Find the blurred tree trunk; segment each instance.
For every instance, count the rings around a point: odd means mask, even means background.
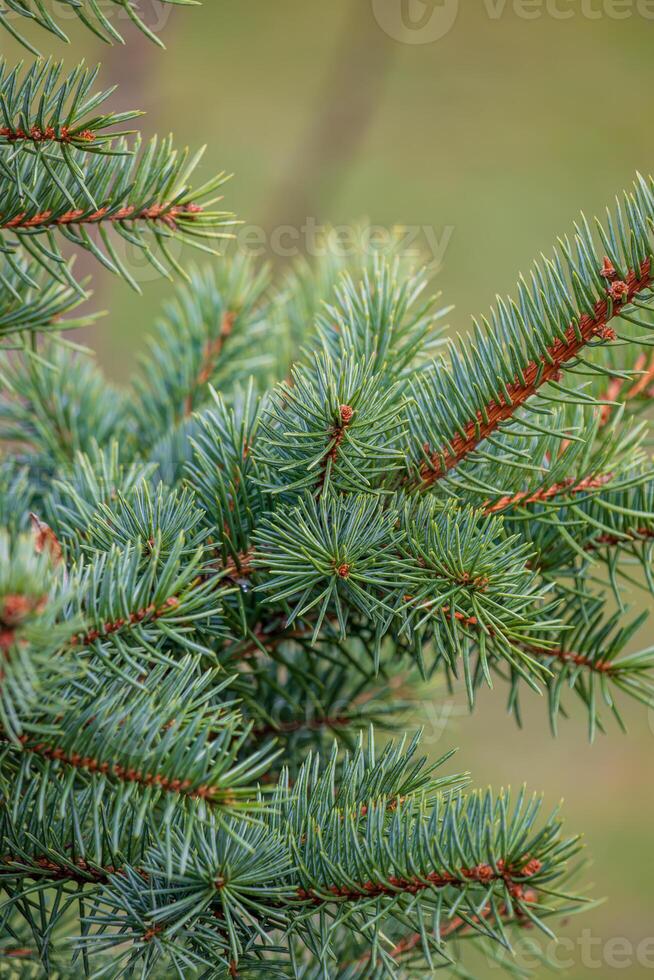
[[[396,45],[375,22],[370,5],[366,0],[350,0],[339,39],[307,128],[289,161],[284,178],[269,213],[267,225],[269,231],[281,225],[300,228],[310,216],[318,221],[325,220],[324,210],[333,199],[365,136],[379,106],[384,84]]]

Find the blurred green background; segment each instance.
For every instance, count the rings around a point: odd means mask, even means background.
[[[421,44],[434,16],[445,16],[443,1],[401,0],[208,0],[202,8],[170,11],[160,35],[169,49],[162,53],[123,23],[128,46],[109,49],[73,29],[74,49],[47,42],[47,49],[73,63],[81,53],[104,64],[103,83],[121,82],[113,106],[145,109],[144,134],[173,131],[180,143],[208,144],[202,177],[222,168],[236,174],[226,188],[226,206],[267,236],[278,227],[369,218],[374,224],[422,226],[421,245],[432,237],[445,247],[436,283],[456,309],[451,322],[459,330],[499,292],[511,289],[517,273],[570,226],[577,211],[598,212],[639,168],[648,173],[654,166],[654,128],[648,119],[654,70],[652,59],[653,5],[632,0],[555,1],[460,3],[453,27],[439,39]],[[654,791],[653,778],[654,714],[628,707],[629,734],[625,737],[614,726],[591,747],[578,709],[555,741],[549,734],[544,705],[534,696],[525,707],[526,727],[521,733],[504,713],[503,692],[484,694],[474,717],[467,718],[461,700],[445,732],[441,730],[443,699],[438,692],[424,710],[431,751],[460,745],[459,766],[471,769],[475,782],[542,788],[553,805],[563,796],[569,829],[583,828],[593,863],[590,873],[595,897],[608,896],[607,903],[561,928],[571,941],[563,956],[575,960],[566,977],[649,976],[654,969]],[[118,280],[97,274],[95,304],[112,312],[86,337],[114,378],[127,377],[158,305],[172,287],[158,280],[144,282],[141,298]],[[150,0],[142,0],[143,14],[158,30],[162,11]],[[414,25],[397,38],[393,26],[402,5]],[[26,54],[2,36],[2,52],[11,60]],[[481,964],[478,975],[494,978],[501,971]]]

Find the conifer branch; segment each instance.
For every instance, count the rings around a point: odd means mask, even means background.
[[[566,481],[542,488],[533,492],[524,491],[508,496],[503,497],[496,501],[487,503],[484,508],[485,514],[498,513],[516,505],[524,505],[544,502],[563,495],[574,496],[587,493],[605,486],[614,479],[614,474],[609,473],[592,477],[585,478],[576,483],[571,477]]]
[[[355,902],[383,896],[392,897],[402,892],[414,895],[426,889],[464,888],[471,884],[481,885],[489,887],[500,882],[508,891],[512,898],[520,899],[525,895],[521,882],[535,875],[541,870],[542,864],[538,859],[531,859],[524,867],[515,869],[505,868],[501,859],[497,869],[488,864],[481,864],[470,868],[458,867],[455,873],[431,871],[417,877],[404,878],[391,876],[387,882],[367,881],[359,884],[353,883],[345,887],[333,885],[320,890],[298,889],[298,896],[301,900],[308,901],[318,905],[332,901]]]
[[[27,212],[22,212],[10,219],[6,219],[0,226],[0,230],[10,229],[20,231],[26,229],[44,230],[52,226],[94,224],[105,221],[112,222],[155,222],[160,221],[169,229],[176,230],[183,220],[195,220],[193,216],[203,212],[202,206],[195,204],[176,205],[168,201],[167,203],[154,203],[140,210],[131,205],[124,206],[113,212],[107,206],[91,212],[81,209],[73,209],[57,215],[47,210],[30,216]]]
[[[233,223],[231,215],[212,206],[222,198],[212,196],[227,178],[221,173],[194,191],[188,182],[202,154],[191,158],[187,150],[177,153],[170,138],[160,141],[153,138],[141,153],[139,137],[129,144],[124,137],[113,139],[107,152],[87,153],[62,144],[61,152],[52,158],[45,152],[24,152],[15,157],[10,166],[0,169],[0,248],[9,255],[25,253],[60,280],[74,285],[59,248],[58,235],[91,253],[112,272],[122,275],[135,289],[139,288],[107,233],[107,228],[141,251],[161,274],[180,267],[168,248],[172,238],[206,251],[211,241],[230,236],[226,229]],[[98,241],[91,237],[88,229],[97,229]]]
[[[618,546],[623,547],[627,546],[631,543],[643,542],[654,537],[654,528],[644,526],[642,527],[634,527],[619,534],[610,534],[604,533],[597,536],[585,546],[587,551],[595,551],[606,546]]]
[[[28,861],[18,855],[6,853],[0,857],[0,876],[7,877],[11,875],[22,878],[46,878],[53,882],[69,881],[83,887],[92,884],[105,884],[109,881],[110,875],[116,873],[117,869],[112,866],[105,868],[99,868],[80,858],[74,864],[68,865],[53,861],[45,855],[38,857],[33,857]]]
[[[235,315],[233,311],[226,311],[222,316],[220,328],[218,335],[212,342],[207,342],[203,351],[201,367],[186,398],[185,407],[185,415],[190,415],[193,410],[193,403],[196,391],[208,383],[213,374],[224,345],[233,330]]]
[[[16,344],[15,335],[33,335],[74,330],[92,324],[98,316],[87,312],[81,314],[76,312],[88,297],[83,288],[75,288],[68,283],[61,283],[53,279],[36,262],[18,262],[15,268],[9,268],[0,272],[0,336],[4,341],[11,338],[11,344]]]
[[[634,367],[634,373],[640,376],[626,388],[626,379],[619,376],[612,378],[603,399],[607,403],[602,406],[602,413],[601,417],[603,426],[608,424],[615,407],[615,403],[619,398],[624,405],[639,398],[651,399],[654,395],[654,353],[648,361],[646,354],[642,353],[638,355]]]
[[[97,114],[96,110],[108,99],[115,89],[93,92],[100,66],[90,69],[81,64],[65,75],[62,62],[38,59],[26,71],[21,64],[10,71],[5,59],[0,59],[0,131],[0,147],[7,145],[17,150],[34,151],[43,144],[56,144],[97,153],[112,152],[112,141],[127,134],[116,130],[118,126],[141,115],[138,111]],[[0,167],[11,177],[13,160],[0,158]],[[64,155],[63,159],[75,174],[71,158]]]
[[[139,15],[137,3],[133,0],[109,0],[110,6],[105,14],[96,0],[61,0],[67,9],[87,28],[104,43],[124,43],[123,37],[113,22],[117,13],[124,12],[132,24],[160,48],[165,46],[157,34],[153,32]],[[5,6],[0,12],[0,26],[31,52],[38,55],[38,51],[16,23],[21,18],[68,44],[69,39],[55,15],[49,12],[41,0],[4,0]],[[199,4],[199,0],[163,0],[163,3],[180,6],[194,6]]]
[[[426,460],[421,464],[420,475],[425,486],[431,486],[472,453],[504,423],[514,418],[519,409],[547,383],[560,381],[562,369],[579,355],[588,344],[598,340],[607,342],[616,338],[615,331],[608,325],[613,318],[620,315],[621,308],[629,304],[653,284],[652,263],[648,256],[636,270],[629,269],[624,280],[616,280],[607,288],[605,297],[597,301],[592,314],[585,313],[567,328],[564,335],[546,348],[537,361],[529,361],[520,372],[520,378],[503,385],[503,392],[499,399],[490,401],[480,408],[475,419],[466,423],[453,437],[449,444],[437,450],[425,448]]]
[[[191,269],[189,282],[177,287],[174,299],[166,305],[140,364],[140,372],[134,380],[135,402],[140,440],[151,446],[188,422],[192,413],[208,406],[214,400],[215,410],[211,418],[220,419],[221,441],[231,436],[231,429],[242,420],[229,421],[228,410],[212,393],[210,385],[219,391],[226,391],[247,377],[247,371],[261,374],[264,379],[276,360],[267,320],[268,305],[266,293],[269,283],[267,269],[256,269],[253,262],[239,255],[234,261],[203,270]],[[252,422],[254,391],[248,393],[248,425]],[[242,446],[241,457],[248,447]]]
[[[653,371],[638,349],[654,326],[652,267],[653,184],[641,180],[600,234],[601,254],[584,223],[510,305],[500,301],[491,323],[442,357],[441,311],[400,257],[327,258],[314,274],[305,264],[279,289],[250,262],[238,257],[193,274],[165,309],[129,389],[111,387],[87,356],[49,335],[67,322],[76,285],[56,250],[60,238],[88,248],[116,265],[110,231],[146,249],[172,236],[213,235],[221,224],[188,187],[188,169],[157,143],[136,158],[117,149],[103,127],[77,147],[72,134],[94,131],[89,88],[71,122],[53,106],[68,79],[39,66],[3,127],[0,182],[6,181],[0,300],[5,304],[0,435],[10,456],[0,467],[0,718],[0,873],[4,891],[2,947],[34,950],[47,974],[59,969],[144,976],[204,974],[329,977],[345,963],[349,975],[398,977],[406,966],[426,973],[459,959],[458,936],[498,950],[509,948],[512,926],[546,928],[547,917],[583,904],[565,896],[580,843],[563,835],[558,814],[538,822],[538,801],[467,792],[465,775],[445,775],[416,755],[417,740],[389,743],[379,752],[364,726],[396,732],[416,716],[415,685],[429,678],[465,689],[471,706],[481,685],[507,686],[509,709],[520,719],[522,685],[543,692],[556,731],[565,691],[587,717],[590,738],[604,731],[608,712],[622,725],[620,697],[654,706],[654,651],[630,646],[645,617],[626,620],[622,589],[640,579],[653,593],[654,492],[646,415],[629,419],[645,405]],[[605,571],[620,602],[607,614]],[[66,959],[69,936],[78,936],[79,951]],[[56,292],[43,263],[60,276]],[[583,379],[570,388],[562,371]],[[53,112],[38,116],[40,98]]]
[[[63,766],[93,774],[97,773],[123,783],[136,784],[144,788],[151,788],[193,799],[204,800],[215,805],[234,805],[235,795],[231,789],[223,790],[220,786],[201,783],[195,786],[191,780],[180,777],[169,777],[160,773],[144,772],[133,766],[128,767],[116,761],[81,755],[76,752],[67,753],[65,749],[57,745],[31,739],[26,735],[22,735],[19,739],[23,752],[39,756],[44,759],[55,761]],[[5,737],[0,732],[0,739]]]

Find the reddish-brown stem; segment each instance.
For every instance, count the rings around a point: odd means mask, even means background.
[[[256,640],[253,639],[242,648],[233,650],[233,657],[245,661],[252,660],[262,653],[262,648],[268,651],[273,651],[282,643],[295,640],[300,641],[306,640],[312,636],[313,630],[307,629],[287,630],[282,628],[280,632],[264,633],[260,631],[254,633]]]
[[[322,461],[318,482],[318,496],[323,491],[329,468],[336,460],[347,429],[351,422],[354,414],[353,408],[350,405],[342,404],[339,410],[339,420],[334,426],[332,432],[332,440],[329,448]]]
[[[550,657],[558,660],[563,663],[573,663],[601,673],[610,673],[613,668],[612,662],[595,661],[581,654],[559,648],[536,647],[528,644],[520,644],[520,648],[528,655],[538,657]],[[476,616],[468,616],[458,611],[454,611],[453,616],[461,625],[474,628],[480,625]],[[451,611],[449,606],[445,606],[436,611],[449,615]],[[488,630],[488,636],[494,636],[492,628]],[[410,595],[405,597],[409,601]]]
[[[0,230],[11,229],[20,231],[35,228],[44,228],[75,224],[95,224],[105,221],[111,222],[130,221],[161,221],[171,228],[175,228],[177,219],[181,217],[190,218],[202,211],[202,207],[196,204],[172,205],[165,203],[158,203],[137,211],[133,206],[125,206],[109,214],[109,207],[103,207],[93,212],[89,212],[82,209],[74,209],[54,217],[52,211],[47,210],[28,217],[28,212],[22,212],[10,219],[2,221],[0,215]]]
[[[577,483],[571,478],[565,481],[543,488],[532,493],[526,492],[521,492],[503,497],[494,502],[486,501],[484,505],[484,511],[488,514],[497,513],[515,505],[528,504],[544,502],[560,495],[577,495],[601,488],[612,480],[614,474],[610,473],[584,479]]]
[[[625,379],[617,377],[611,379],[603,399],[608,402],[614,402],[621,398],[624,403],[628,402],[643,394],[651,396],[654,392],[654,353],[647,367],[647,359],[645,354],[640,354],[634,366],[634,372],[643,372],[638,379],[624,392]],[[603,426],[608,424],[612,415],[614,406],[610,404],[606,404],[602,407],[601,422]]]
[[[521,647],[526,654],[536,657],[551,657],[562,663],[572,663],[600,673],[609,673],[615,668],[611,662],[595,661],[581,654],[559,648],[536,647],[525,644]],[[256,734],[280,732],[293,732],[302,728],[338,727],[347,724],[347,718],[331,718],[327,717],[306,721],[294,721],[276,726],[266,726],[265,731],[256,730]],[[268,642],[271,648],[282,642],[295,639],[304,640],[313,634],[312,628],[306,628],[280,634],[260,635],[263,646]],[[453,618],[464,627],[477,628],[480,621],[474,616],[469,616],[459,611],[453,611]],[[252,657],[260,648],[253,643],[238,655],[244,658]],[[436,611],[447,615],[451,615],[451,607],[445,606]],[[650,537],[654,537],[654,530],[648,532]],[[404,600],[410,601],[412,597],[407,595]],[[491,628],[489,635],[494,635]]]
[[[31,142],[35,143],[56,142],[67,144],[73,142],[94,142],[95,135],[90,129],[72,132],[68,126],[62,126],[58,133],[52,125],[42,129],[37,126],[32,126],[28,132],[20,128],[14,129],[6,126],[0,128],[0,139],[4,139],[11,143],[18,142]]]
[[[231,335],[237,314],[231,311],[226,311],[222,316],[220,329],[218,334],[214,339],[207,342],[204,349],[200,369],[187,396],[185,403],[185,416],[192,414],[195,392],[210,380],[227,339]]]
[[[440,927],[439,940],[442,941],[461,931],[467,933],[473,930],[475,924],[481,924],[489,920],[493,914],[491,909],[487,908],[467,919],[455,916]],[[390,949],[389,954],[393,959],[398,959],[422,945],[423,939],[422,934],[417,932],[410,934],[398,942],[395,946]],[[524,927],[529,921],[523,912],[517,907],[512,910],[516,921]],[[371,960],[371,953],[367,952],[357,960],[357,965],[363,965]],[[523,894],[526,901],[535,902],[537,897],[535,892],[529,890]],[[505,905],[501,907],[500,915],[507,915],[508,911]]]
[[[274,622],[268,625],[268,631],[263,628],[258,628],[251,634],[251,638],[244,647],[236,646],[233,651],[233,656],[240,659],[249,659],[262,652],[262,648],[273,650],[282,643],[295,640],[299,641],[308,640],[313,636],[314,626],[299,627],[294,629],[289,629],[284,626],[284,619],[280,618],[278,623]],[[335,620],[327,619],[325,625],[333,626],[336,631],[339,625]]]
[[[582,666],[599,673],[610,673],[613,668],[612,662],[600,661],[595,661],[590,658],[572,651],[566,651],[561,648],[536,647],[526,644],[520,644],[521,648],[526,654],[536,657],[551,657],[563,663],[573,663],[578,666]],[[478,625],[477,617],[469,617],[455,611],[454,617],[464,625],[474,627]],[[443,611],[447,614],[450,610],[444,607]],[[493,636],[493,630],[488,632]]]
[[[586,551],[593,551],[597,550],[603,546],[616,546],[636,543],[640,540],[646,540],[654,538],[654,528],[643,527],[630,530],[628,538],[621,536],[608,533],[599,535],[587,544],[585,548]]]
[[[651,387],[654,383],[654,354],[653,354],[647,367],[645,367],[646,361],[645,354],[639,358],[635,369],[643,372],[624,396],[625,402],[633,399],[644,393],[651,394]]]
[[[319,892],[312,889],[296,888],[297,899],[319,905],[335,900],[355,902],[373,897],[394,896],[401,892],[416,894],[428,888],[465,887],[471,884],[477,884],[487,887],[496,882],[503,882],[513,899],[519,901],[535,901],[535,893],[515,878],[528,880],[541,870],[542,864],[538,858],[527,859],[522,868],[506,868],[502,860],[498,861],[496,869],[487,864],[481,864],[471,868],[461,868],[457,875],[446,872],[431,872],[424,877],[400,878],[392,876],[385,882],[366,882],[359,886],[327,886]],[[124,869],[111,866],[97,867],[80,858],[75,861],[74,865],[60,864],[45,856],[31,858],[31,865],[23,858],[9,854],[0,856],[0,864],[9,865],[15,864],[22,873],[39,877],[39,870],[54,880],[67,880],[82,885],[107,883],[111,874],[122,874]],[[146,880],[147,873],[136,869]]]
[[[154,787],[170,793],[174,793],[194,799],[202,799],[212,803],[233,804],[234,798],[230,790],[225,790],[218,786],[202,784],[194,787],[191,781],[187,779],[170,778],[160,774],[147,773],[132,767],[126,767],[117,762],[101,761],[92,756],[84,756],[75,752],[68,753],[62,748],[50,745],[46,742],[32,740],[28,735],[22,735],[19,740],[22,746],[22,750],[49,760],[58,761],[65,765],[88,772],[111,776],[122,782],[135,783],[144,787]],[[7,741],[6,737],[0,730],[0,740]]]
[[[606,297],[596,304],[593,316],[585,313],[576,325],[571,324],[566,331],[564,340],[558,339],[548,348],[548,355],[528,363],[523,373],[523,380],[517,379],[507,385],[508,398],[501,396],[499,401],[492,400],[485,407],[485,413],[478,412],[476,418],[466,424],[462,433],[457,432],[449,444],[436,451],[427,450],[428,458],[423,461],[420,470],[421,483],[426,487],[438,481],[476,449],[480,443],[494,433],[501,423],[511,419],[519,408],[545,384],[558,379],[565,364],[574,359],[593,338],[613,339],[614,333],[607,323],[639,293],[652,284],[651,263],[647,258],[638,271],[630,270],[625,283],[613,283],[607,290]]]
[[[73,636],[69,642],[74,646],[85,646],[99,639],[117,632],[127,626],[131,626],[148,621],[155,621],[171,611],[179,605],[179,598],[170,595],[159,608],[153,604],[130,613],[127,617],[105,622],[98,628],[94,628],[84,633]]]
[[[59,864],[45,856],[33,857],[28,860],[21,857],[9,854],[0,856],[0,865],[15,865],[22,873],[26,875],[26,866],[37,866],[32,868],[34,876],[39,876],[38,868],[49,878],[55,880],[67,880],[82,885],[86,885],[94,883],[106,883],[110,875],[121,871],[111,866],[97,868],[81,858],[76,859],[73,868],[69,865]]]
[[[248,577],[254,572],[253,563],[255,556],[255,549],[252,547],[243,552],[240,552],[237,556],[228,558],[220,568],[227,578],[234,580]]]
[[[332,899],[343,901],[355,901],[374,897],[395,896],[400,892],[415,894],[429,888],[465,887],[470,884],[490,885],[495,882],[504,882],[513,898],[521,899],[524,894],[523,885],[515,881],[516,877],[529,878],[540,871],[542,865],[538,859],[531,859],[520,870],[504,868],[501,861],[496,869],[487,864],[481,864],[471,868],[461,868],[457,874],[446,872],[432,872],[420,877],[403,878],[392,876],[385,881],[368,881],[358,885],[336,886],[328,886],[318,891],[314,889],[298,889],[298,895],[301,899],[321,904]]]
[[[610,661],[594,660],[588,656],[559,648],[533,647],[527,645],[523,647],[524,652],[531,656],[540,657],[549,657],[555,659],[564,664],[570,663],[579,666],[584,667],[598,673],[611,673],[614,668],[614,664]]]

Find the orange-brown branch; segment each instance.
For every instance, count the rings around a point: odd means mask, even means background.
[[[562,663],[572,663],[600,673],[610,673],[615,667],[610,661],[595,661],[585,655],[555,647],[539,647],[523,644],[520,648],[527,654],[534,657],[551,657]],[[283,642],[296,639],[301,640],[311,637],[313,630],[310,626],[302,629],[270,634],[258,634],[263,645],[269,643],[271,649]],[[332,718],[316,719],[309,723],[305,721],[294,721],[280,724],[276,731],[290,732],[309,727],[338,727],[339,723],[346,724],[347,719]],[[456,610],[452,612],[451,607],[446,605],[437,609],[435,613],[442,613],[447,616],[451,615],[463,627],[476,628],[480,625],[478,618]],[[239,657],[246,659],[254,655],[261,648],[253,642],[243,650],[236,652]],[[648,532],[648,537],[654,537],[654,529]],[[405,601],[411,601],[412,596],[406,594]],[[492,628],[487,631],[489,636],[493,636]],[[270,732],[274,731],[271,725]]]
[[[515,380],[507,385],[508,399],[502,395],[499,401],[492,401],[485,407],[485,415],[478,411],[476,418],[468,422],[463,432],[455,434],[449,445],[428,453],[428,457],[421,465],[420,474],[423,485],[428,486],[439,480],[475,450],[480,443],[494,433],[501,423],[512,418],[518,409],[546,383],[558,380],[562,368],[579,354],[587,344],[595,338],[613,339],[614,333],[607,323],[640,292],[652,283],[651,262],[647,258],[638,271],[631,270],[625,282],[614,282],[607,290],[606,298],[597,303],[593,315],[584,314],[576,326],[571,324],[566,331],[564,340],[557,339],[548,349],[548,356],[529,362],[523,373],[524,380]]]
[[[594,551],[604,546],[616,546],[636,543],[654,538],[654,528],[648,527],[642,527],[631,530],[628,537],[608,533],[599,535],[587,544],[585,550],[590,551]]]
[[[351,422],[354,414],[353,408],[350,405],[342,404],[339,410],[339,421],[334,427],[332,433],[333,437],[330,446],[323,459],[321,466],[318,482],[318,496],[323,491],[329,468],[336,460],[347,429]]]
[[[252,547],[247,550],[238,554],[234,557],[230,556],[219,569],[230,579],[236,579],[248,577],[254,572],[253,562],[255,557],[255,549]]]
[[[440,929],[439,940],[443,941],[460,932],[467,933],[473,931],[475,924],[482,924],[492,918],[493,910],[485,907],[479,914],[466,919],[456,916],[446,922]],[[416,932],[410,934],[396,943],[388,952],[392,959],[399,959],[422,945],[423,937],[421,933]],[[514,907],[511,912],[516,921],[523,927],[531,923],[519,908]],[[536,901],[537,895],[533,890],[529,890],[524,893],[524,900],[532,903]],[[357,965],[363,965],[369,962],[372,954],[367,952],[357,960]],[[500,910],[500,915],[504,916],[508,914],[508,909],[503,905]]]
[[[640,354],[634,366],[634,372],[642,372],[639,378],[625,391],[625,379],[617,377],[611,379],[603,400],[610,402],[614,402],[622,398],[624,404],[643,394],[650,396],[654,395],[654,354],[652,354],[648,367],[646,355]],[[613,413],[614,405],[606,404],[602,406],[601,422],[603,426],[607,425]]]
[[[67,144],[73,142],[94,142],[95,134],[89,129],[73,132],[66,126],[61,127],[58,133],[52,125],[42,129],[37,126],[33,126],[27,131],[21,128],[12,128],[5,126],[0,128],[0,140],[4,139],[11,143],[20,142],[31,142],[35,143],[56,142]]]
[[[287,721],[278,721],[261,725],[254,728],[252,733],[259,737],[278,734],[291,734],[301,730],[312,731],[318,731],[324,728],[334,729],[345,728],[351,724],[353,719],[350,715],[344,714],[343,715],[319,716],[302,720],[298,719]]]
[[[62,748],[32,739],[27,735],[22,735],[19,740],[22,746],[22,750],[49,760],[58,761],[79,770],[113,777],[121,782],[137,784],[144,787],[156,787],[166,792],[178,794],[193,799],[202,799],[212,803],[228,804],[234,801],[231,791],[214,785],[203,784],[193,787],[191,780],[168,777],[158,773],[148,773],[116,762],[102,761],[92,756],[84,756],[75,752],[67,752]],[[0,730],[0,740],[6,740],[6,736]]]
[[[194,397],[198,389],[204,386],[211,378],[221,354],[225,343],[232,332],[236,317],[235,313],[227,310],[222,317],[218,335],[212,340],[208,341],[204,349],[200,369],[187,396],[185,403],[185,413],[187,417],[193,410]]]
[[[496,513],[515,505],[544,502],[561,495],[577,495],[601,488],[611,481],[614,475],[610,473],[584,479],[577,483],[571,478],[565,481],[543,488],[532,493],[528,492],[519,492],[513,495],[507,495],[493,502],[485,501],[484,510],[487,514]]]
[[[26,947],[17,947],[15,948],[7,948],[0,950],[0,956],[18,959],[28,959],[37,956],[36,952]]]
[[[161,221],[171,228],[175,228],[177,220],[181,217],[190,218],[202,211],[202,207],[196,204],[174,205],[159,203],[140,210],[132,206],[125,206],[115,211],[111,212],[109,207],[103,207],[91,213],[82,209],[72,209],[56,217],[49,209],[29,217],[28,212],[22,212],[10,219],[3,220],[0,214],[0,230],[10,229],[15,230],[42,229],[59,226],[77,224],[96,224],[106,221],[114,223],[124,221]]]
[[[372,881],[344,886],[327,886],[320,890],[298,888],[298,898],[320,904],[333,899],[341,901],[355,901],[374,897],[393,896],[401,892],[416,894],[428,888],[464,887],[472,883],[488,886],[494,882],[504,882],[513,898],[521,899],[524,895],[524,887],[515,877],[529,878],[541,871],[542,863],[537,859],[531,859],[520,869],[508,869],[500,860],[496,869],[487,864],[481,864],[471,868],[462,868],[457,875],[446,872],[432,872],[420,877],[403,878],[392,876],[388,878],[386,882]]]
[[[175,596],[170,596],[158,607],[153,604],[130,613],[127,617],[105,622],[98,628],[93,628],[85,633],[77,634],[71,638],[70,643],[74,646],[86,646],[102,638],[113,634],[128,626],[133,626],[145,622],[155,621],[168,613],[179,605],[179,599]]]
[[[11,854],[0,855],[0,866],[16,866],[16,871],[24,876],[40,877],[40,873],[52,880],[67,880],[82,885],[106,883],[110,875],[120,870],[112,866],[104,867],[96,867],[82,858],[76,859],[72,865],[60,864],[45,856],[34,857],[27,859]]]
[[[532,647],[527,645],[523,647],[524,652],[532,656],[553,658],[564,664],[572,664],[586,668],[598,673],[611,673],[614,668],[612,661],[594,660],[588,656],[571,651],[567,651],[561,648]]]

